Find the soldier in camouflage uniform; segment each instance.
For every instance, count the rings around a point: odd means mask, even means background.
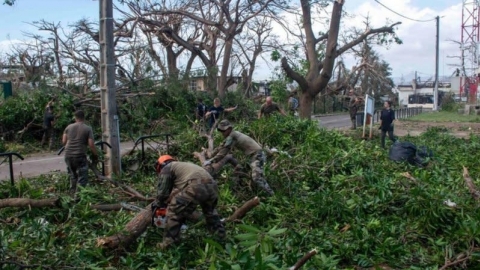
[[[350,98],[349,105],[349,112],[351,120],[352,125],[351,128],[352,130],[356,129],[356,123],[357,121],[356,116],[360,103],[359,105],[360,102],[358,98],[355,94],[352,88],[351,90],[350,88],[349,93]]]
[[[207,228],[212,232],[216,232],[220,238],[225,238],[225,228],[221,221],[216,208],[218,200],[218,187],[216,182],[208,172],[199,166],[192,163],[175,161],[170,155],[162,155],[157,162],[157,170],[159,180],[157,190],[157,206],[161,208],[167,208],[167,219],[163,241],[157,247],[164,249],[180,240],[180,230],[187,217],[191,215],[199,204],[206,219]],[[171,192],[175,188],[181,190],[168,203],[167,201]]]
[[[245,154],[251,157],[250,166],[252,170],[252,179],[258,186],[266,191],[270,195],[274,195],[274,193],[267,182],[264,177],[264,166],[266,162],[266,156],[261,146],[254,140],[250,137],[240,132],[233,130],[233,127],[228,120],[223,120],[218,124],[217,130],[222,133],[225,139],[221,145],[214,150],[212,158],[204,162],[203,167],[207,166],[211,164],[214,164],[220,161],[229,154],[234,147],[236,147],[243,151]]]

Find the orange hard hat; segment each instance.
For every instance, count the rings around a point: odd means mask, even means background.
[[[175,160],[174,158],[169,155],[163,155],[159,157],[155,165],[155,169],[158,174],[161,170],[166,164],[166,162]]]
[[[169,155],[163,155],[158,158],[158,163],[163,166],[164,163],[171,160],[174,160],[174,158]]]

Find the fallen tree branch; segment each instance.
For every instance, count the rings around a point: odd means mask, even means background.
[[[234,221],[238,220],[242,218],[252,209],[260,204],[260,201],[258,197],[254,197],[254,198],[250,200],[245,203],[239,208],[229,217],[225,220],[228,221]]]
[[[117,248],[121,246],[128,246],[138,238],[146,229],[150,223],[152,218],[151,204],[149,204],[144,210],[140,212],[131,220],[126,225],[124,231],[126,232],[119,233],[108,237],[102,238],[97,239],[97,246],[107,248],[113,249]]]
[[[473,182],[473,181],[469,174],[468,170],[464,165],[463,168],[463,177],[468,188],[472,196],[475,200],[479,200],[480,198],[480,193]]]
[[[412,176],[409,172],[405,172],[401,174],[403,176],[413,181],[413,182],[417,182],[417,179]]]
[[[448,269],[448,268],[462,263],[470,259],[471,257],[471,255],[460,254],[455,260],[451,262],[447,260],[446,259],[446,263],[441,267],[437,269],[442,270]]]
[[[11,261],[7,260],[5,261],[0,261],[0,269],[3,269],[2,265],[14,265],[18,268],[16,269],[22,269],[37,268],[41,266],[37,264],[31,265],[26,265],[15,261]],[[49,268],[42,268],[45,269],[51,269]]]
[[[122,246],[127,246],[134,242],[147,228],[151,222],[152,217],[151,204],[149,204],[131,220],[127,224],[122,232],[111,236],[97,239],[97,246],[104,248],[115,249]],[[234,212],[226,221],[235,221],[241,219],[249,211],[260,203],[258,196],[246,202],[242,207],[241,207]],[[195,221],[200,219],[201,214],[195,210],[189,218],[189,219]],[[174,191],[178,193],[179,191],[173,190],[170,196],[169,200],[175,196]]]
[[[39,199],[17,198],[10,198],[8,199],[1,199],[0,202],[0,210],[1,208],[10,207],[30,207],[34,208],[49,207],[53,206],[57,207],[60,206],[60,200],[59,198],[49,199]]]
[[[317,254],[317,250],[315,249],[313,249],[306,254],[299,260],[297,261],[295,265],[289,268],[288,270],[297,270],[301,268],[305,263],[315,255]]]
[[[126,185],[114,180],[104,176],[101,173],[96,167],[95,165],[90,163],[89,166],[90,168],[94,173],[97,179],[103,181],[107,181],[109,182],[115,186],[120,188],[133,197],[144,201],[152,201],[152,198],[148,198],[143,195],[130,186]]]

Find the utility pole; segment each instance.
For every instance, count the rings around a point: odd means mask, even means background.
[[[441,17],[437,16],[436,19],[436,56],[435,75],[435,81],[434,94],[434,98],[433,111],[437,111],[438,109],[438,89],[439,81],[438,83],[439,77],[439,18]]]
[[[113,32],[114,28],[113,19],[113,5],[112,0],[100,0],[100,31],[99,35],[100,51],[100,75],[101,109],[102,137],[102,141],[110,144],[111,148],[106,147],[107,151],[105,158],[105,172],[106,176],[111,177],[115,175],[119,176],[121,172],[120,148],[119,137],[118,118],[116,105],[115,60]]]

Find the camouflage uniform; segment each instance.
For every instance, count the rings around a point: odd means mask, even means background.
[[[351,129],[356,129],[356,116],[358,109],[359,105],[357,101],[357,97],[353,94],[350,96],[349,107],[349,112],[352,124]]]
[[[232,130],[230,134],[228,135],[220,146],[213,151],[212,155],[214,156],[210,160],[213,164],[221,160],[229,154],[234,147],[236,147],[243,151],[245,154],[251,157],[250,162],[252,180],[261,188],[271,195],[275,194],[265,179],[264,174],[264,166],[266,162],[266,154],[258,143],[250,137],[240,132]],[[227,120],[222,120],[217,128],[225,130],[232,126],[230,124]]]
[[[235,169],[239,168],[240,165],[239,165],[238,161],[234,158],[232,154],[229,154],[217,162],[204,166],[202,167],[209,172],[212,177],[216,177],[216,176],[220,171],[226,163],[230,163]]]
[[[159,174],[159,180],[157,192],[157,202],[160,207],[166,207],[168,198],[174,187],[181,191],[174,196],[168,204],[167,213],[167,220],[163,242],[159,246],[163,249],[180,240],[180,230],[187,217],[191,215],[199,204],[206,219],[207,229],[216,233],[221,238],[225,238],[225,229],[221,221],[216,208],[218,200],[218,188],[217,184],[209,173],[199,166],[192,163],[172,161],[163,167]]]

